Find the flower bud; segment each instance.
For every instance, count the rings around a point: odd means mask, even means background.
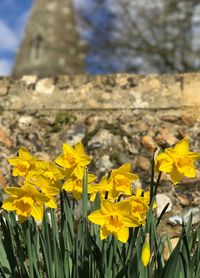
[[[149,264],[150,258],[150,254],[151,256],[150,252],[149,237],[149,233],[147,233],[145,237],[145,241],[142,248],[141,259],[142,263],[144,266],[145,267]]]

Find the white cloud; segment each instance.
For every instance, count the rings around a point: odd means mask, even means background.
[[[0,51],[15,51],[18,46],[19,42],[19,38],[18,40],[17,35],[9,26],[8,27],[4,21],[0,20],[0,36],[1,40],[0,47]]]
[[[9,76],[11,74],[12,68],[12,63],[13,65],[12,61],[4,59],[0,59],[0,76]]]

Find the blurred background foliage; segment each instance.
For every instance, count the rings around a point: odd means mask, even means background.
[[[134,0],[119,0],[115,1],[111,0],[93,0],[94,4],[90,6],[90,9],[79,9],[78,13],[81,17],[81,23],[82,33],[89,42],[90,48],[88,59],[89,72],[123,72],[146,73],[166,73],[198,71],[200,66],[200,2],[197,0],[167,0],[144,0],[140,1]]]

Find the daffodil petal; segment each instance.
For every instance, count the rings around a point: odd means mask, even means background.
[[[137,227],[141,225],[141,221],[137,220],[139,219],[137,218],[132,215],[122,215],[122,219],[125,227]]]
[[[184,175],[187,177],[194,178],[192,177],[196,177],[196,172],[195,167],[190,166],[186,166],[188,167],[185,167],[184,171]]]
[[[13,205],[13,201],[16,199],[13,197],[8,197],[3,203],[2,208],[6,210],[10,211],[14,210]]]
[[[76,144],[75,147],[75,151],[81,155],[83,155],[85,151],[84,148],[83,144],[80,142]]]
[[[189,140],[186,138],[183,139],[176,144],[174,148],[175,151],[180,154],[187,153],[189,150]]]
[[[120,229],[116,232],[114,234],[118,240],[122,242],[122,243],[126,243],[128,239],[129,235],[129,229],[127,228],[122,228]]]
[[[174,166],[173,169],[170,174],[170,177],[172,181],[175,185],[180,182],[181,178],[182,179],[184,175],[178,171],[177,170]]]
[[[51,198],[46,204],[46,206],[52,208],[52,209],[56,209],[57,208],[57,204],[55,198]]]
[[[111,232],[107,230],[106,226],[102,226],[100,229],[100,236],[101,240],[102,240],[106,239],[110,234],[111,236]]]
[[[15,195],[13,196],[19,197],[24,195],[24,191],[22,187],[8,187],[4,189],[5,192],[10,195]]]
[[[31,155],[26,147],[22,146],[19,150],[19,157],[24,160],[29,160],[31,157]]]
[[[83,168],[78,164],[74,169],[73,173],[77,178],[82,179],[84,175],[84,168]]]
[[[132,171],[131,170],[131,164],[129,163],[125,163],[127,164],[124,164],[117,169],[113,170],[112,173],[114,174],[118,174],[116,173],[120,174],[119,173],[123,174],[124,173]]]
[[[43,217],[44,207],[45,206],[41,205],[34,204],[32,208],[31,214],[34,218],[34,219],[38,220],[42,220]]]
[[[112,211],[116,210],[116,204],[115,204],[110,201],[106,200],[102,200],[101,205],[101,209],[103,213],[103,214],[107,215],[105,214],[110,214],[110,212],[114,212]]]
[[[75,151],[72,146],[71,146],[68,144],[63,144],[63,153],[66,154],[73,154],[74,156]]]
[[[62,188],[65,190],[70,192],[73,191],[74,186],[74,182],[71,180],[65,180],[67,181],[63,184]]]
[[[101,209],[100,209],[98,210],[97,210],[93,212],[88,216],[88,220],[98,225],[103,225],[105,222],[107,216],[102,213]]]
[[[162,172],[170,173],[172,171],[173,165],[173,160],[164,160],[160,163],[159,170]]]

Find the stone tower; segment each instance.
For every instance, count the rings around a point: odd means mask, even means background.
[[[53,76],[61,74],[66,74],[71,75],[85,73],[84,63],[85,53],[85,48],[79,37],[76,26],[74,8],[73,10],[72,0],[35,0],[29,20],[21,46],[18,51],[13,71],[14,76],[30,75],[47,76]]]

